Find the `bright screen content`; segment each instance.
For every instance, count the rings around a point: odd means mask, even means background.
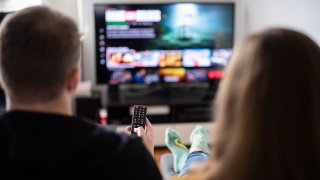
[[[197,3],[173,3],[171,4],[127,5],[95,5],[96,41],[96,45],[97,79],[98,83],[107,83],[111,85],[116,85],[126,83],[141,83],[146,84],[159,83],[206,82],[213,79],[220,79],[223,75],[223,69],[226,65],[232,53],[234,26],[234,3],[210,3],[205,4]]]

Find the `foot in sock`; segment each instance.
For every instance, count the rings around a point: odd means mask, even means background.
[[[175,172],[177,173],[181,172],[180,171],[183,167],[188,156],[189,152],[188,148],[183,144],[181,142],[181,137],[179,133],[171,128],[167,128],[165,134],[165,143],[172,153],[173,157],[173,167]]]
[[[206,153],[210,152],[209,151],[208,142],[208,134],[204,128],[202,126],[198,125],[193,129],[193,130],[190,136],[191,147],[190,148],[190,152],[201,150]]]

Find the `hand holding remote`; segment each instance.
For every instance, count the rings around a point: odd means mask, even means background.
[[[142,138],[142,140],[144,144],[151,154],[154,155],[154,148],[153,129],[152,125],[150,122],[146,117],[146,114],[147,108],[148,107],[139,105],[140,106],[135,105],[137,106],[134,106],[134,110],[132,120],[131,126],[129,126],[127,127],[127,131],[132,135],[136,135]],[[140,117],[138,118],[134,118],[136,117]]]
[[[138,105],[134,105],[133,112],[131,127],[131,135],[137,135],[137,133],[133,130],[136,128],[140,127],[145,128],[146,123],[147,107],[148,106]]]

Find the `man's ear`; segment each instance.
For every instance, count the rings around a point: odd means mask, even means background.
[[[73,69],[69,76],[67,83],[67,87],[68,91],[70,91],[74,92],[76,89],[78,85],[80,77],[80,69],[81,68],[77,67]]]

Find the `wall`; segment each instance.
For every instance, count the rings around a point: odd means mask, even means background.
[[[50,7],[67,15],[77,21],[78,21],[78,5],[77,0],[42,0],[43,4]]]
[[[40,0],[0,0],[0,11],[5,12],[10,11],[14,11],[19,10],[26,7],[34,5],[40,5],[42,1]]]
[[[0,11],[5,11],[3,12],[10,11],[16,11],[26,7],[43,4],[50,7],[55,9],[69,16],[78,21],[78,10],[77,12],[78,6],[78,0],[0,0]]]
[[[244,10],[247,20],[246,30],[246,34],[259,31],[266,28],[271,27],[279,26],[292,28],[304,32],[312,38],[320,45],[320,15],[319,11],[320,5],[320,0],[241,0],[245,9]]]

